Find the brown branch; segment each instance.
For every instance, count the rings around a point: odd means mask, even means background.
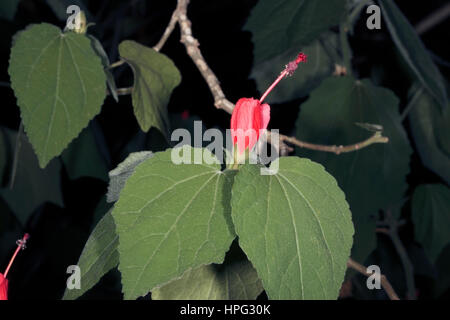
[[[385,275],[381,274],[380,278],[381,284],[386,293],[391,300],[400,300],[398,296],[388,280],[385,276]],[[347,263],[347,267],[355,270],[364,275],[368,277],[372,275],[373,274],[368,273],[366,267],[349,258],[348,262]]]
[[[389,229],[385,228],[376,228],[375,231],[376,233],[380,233],[384,234],[389,235]]]
[[[120,66],[125,63],[125,62],[126,61],[121,59],[111,64],[106,68],[108,69],[112,69],[116,67]]]
[[[154,47],[155,51],[159,51],[165,43],[173,31],[177,23],[179,24],[181,33],[181,41],[184,45],[187,53],[190,57],[207,83],[208,86],[214,99],[215,108],[222,109],[231,115],[235,105],[227,99],[221,87],[217,77],[206,62],[199,47],[199,43],[197,39],[193,37],[191,23],[187,16],[187,8],[190,0],[178,0],[177,5],[172,15],[168,25],[159,41]],[[314,144],[298,140],[294,137],[279,135],[279,154],[286,155],[294,150],[291,146],[289,146],[286,142],[299,147],[314,150],[334,153],[338,155],[341,153],[356,151],[375,143],[388,143],[388,138],[382,136],[378,131],[371,137],[364,141],[348,146],[330,146]],[[133,88],[117,89],[117,94],[122,95],[131,94]],[[118,66],[124,63],[122,59],[108,66],[111,68]],[[268,142],[271,142],[271,136],[269,132],[268,138]]]
[[[178,20],[180,3],[178,3],[176,8],[172,14],[171,18],[163,34],[158,42],[153,48],[154,50],[159,52],[166,42],[170,36],[174,29]],[[119,60],[109,65],[107,68],[110,69],[117,67],[125,63],[126,61],[122,59]]]
[[[214,104],[217,108],[222,109],[231,114],[234,107],[234,104],[227,100],[223,92],[218,79],[206,62],[199,48],[199,41],[193,37],[191,26],[191,23],[187,16],[187,8],[190,0],[178,0],[178,5],[176,10],[178,10],[178,21],[181,32],[181,41],[185,46],[187,52],[207,83],[214,98]]]
[[[206,62],[199,48],[199,41],[193,37],[191,26],[191,22],[187,16],[187,8],[190,0],[179,0],[173,15],[171,21],[178,21],[181,31],[181,42],[185,45],[187,53],[191,58],[207,83],[214,98],[214,104],[217,109],[222,109],[231,114],[234,108],[234,104],[227,99],[221,87],[218,79]],[[290,137],[283,135],[279,135],[279,151],[281,155],[286,155],[294,149],[285,142],[304,148],[321,151],[330,152],[337,154],[355,151],[368,146],[374,143],[388,143],[388,138],[381,136],[381,133],[376,133],[365,141],[348,146],[329,146],[319,145],[301,141],[294,137]],[[267,141],[271,142],[271,136],[269,133]]]
[[[118,96],[124,95],[128,95],[132,93],[133,91],[133,87],[127,87],[123,88],[118,88],[117,87],[116,92]],[[106,89],[106,94],[109,95],[111,95],[111,93],[109,88]]]
[[[421,21],[415,26],[416,32],[420,35],[421,35],[433,28],[435,26],[442,22],[450,16],[450,3],[447,3],[447,4],[438,9],[425,18]]]
[[[117,95],[127,95],[132,93],[133,89],[133,87],[129,87],[125,88],[118,88],[116,89]]]
[[[179,13],[180,1],[177,6],[172,15],[168,25],[165,30],[162,36],[158,42],[153,48],[155,51],[159,52],[166,42],[170,36],[174,29],[178,21]],[[117,95],[127,95],[132,93],[133,87],[129,87],[127,88],[117,88]],[[116,67],[120,66],[126,62],[125,60],[121,59],[113,63],[108,66],[107,69],[112,69]],[[111,94],[109,90],[107,90],[107,95]]]
[[[334,153],[338,155],[342,153],[346,153],[356,151],[375,143],[386,143],[390,140],[386,137],[382,136],[380,132],[376,132],[369,138],[361,142],[354,144],[345,146],[341,145],[333,145],[333,146],[314,144],[310,143],[301,141],[293,137],[280,136],[280,140],[288,142],[301,148],[304,148],[319,151]]]
[[[178,21],[179,15],[179,9],[181,5],[179,1],[176,7],[166,28],[161,38],[157,44],[153,47],[153,49],[159,52],[164,45],[166,41],[167,41],[174,29]]]
[[[381,228],[383,227],[385,228],[389,226],[386,222],[385,220],[378,220],[380,221],[376,221],[376,226]],[[406,220],[404,219],[399,219],[401,220],[397,220],[397,227],[404,226],[406,224]],[[386,230],[388,230],[387,228]]]

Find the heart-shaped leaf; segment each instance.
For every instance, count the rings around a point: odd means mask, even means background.
[[[53,159],[45,169],[40,168],[37,158],[26,136],[22,133],[18,141],[19,149],[17,161],[17,168],[15,174],[13,188],[6,186],[0,190],[0,194],[21,223],[25,225],[30,216],[36,208],[46,202],[51,202],[58,205],[63,206],[63,198],[61,188],[61,164],[59,159]],[[9,145],[16,147],[17,133],[9,130],[4,130],[9,141]]]
[[[273,175],[261,175],[260,167],[255,165],[244,165],[236,175],[232,190],[232,216],[236,232],[239,237],[239,244],[255,267],[266,291],[270,299],[336,299],[343,281],[352,244],[354,230],[352,225],[351,214],[343,193],[332,176],[326,172],[322,166],[309,160],[296,157],[282,157],[271,164],[271,169],[278,168],[278,172]]]
[[[134,82],[132,96],[132,100],[135,116],[142,130],[147,131],[152,127],[158,128],[163,134],[167,135],[169,128],[169,122],[167,108],[173,89],[178,86],[181,81],[181,76],[178,70],[172,61],[166,56],[151,48],[142,45],[134,41],[126,40],[119,45],[119,52],[121,57],[132,67],[134,75]]]
[[[110,270],[118,265],[119,261],[119,254],[117,249],[118,245],[118,237],[115,231],[115,226],[114,221],[110,212],[108,212],[98,223],[87,241],[78,261],[77,264],[80,268],[81,274],[80,282],[82,285],[79,290],[73,290],[66,289],[63,298],[65,300],[73,300],[78,298],[91,288]]]
[[[172,149],[157,153],[153,157],[139,164],[121,192],[112,213],[119,237],[120,269],[122,276],[123,291],[126,299],[132,299],[146,294],[153,289],[181,276],[187,270],[211,263],[221,263],[234,237],[230,213],[230,203],[232,175],[220,171],[220,164],[174,164],[171,159]],[[193,149],[185,146],[184,151],[211,155],[207,149]],[[177,152],[182,149],[178,148],[172,151]]]
[[[92,49],[90,39],[84,35],[71,32],[62,32],[58,27],[45,23],[29,26],[14,37],[14,43],[11,51],[10,62],[8,71],[11,79],[11,85],[15,93],[26,133],[38,157],[40,166],[45,167],[52,158],[60,154],[74,138],[78,136],[82,129],[86,127],[91,119],[99,113],[106,94],[106,79],[101,60]]]
[[[418,79],[431,95],[435,98],[442,108],[446,107],[448,103],[444,82],[439,70],[433,62],[424,45],[414,29],[399,9],[393,0],[379,0],[384,18],[390,33],[397,47],[408,65],[412,70]]]
[[[297,137],[301,140],[324,145],[351,145],[367,139],[372,133],[354,124],[359,123],[377,124],[383,126],[383,135],[389,138],[389,142],[384,144],[374,144],[357,151],[339,154],[303,149],[296,149],[297,154],[321,163],[334,176],[345,193],[353,214],[356,232],[352,256],[355,260],[363,262],[371,250],[375,248],[375,217],[380,209],[385,209],[400,202],[407,188],[406,177],[409,172],[409,158],[412,152],[406,133],[401,123],[401,119],[398,109],[398,99],[392,92],[384,88],[374,86],[369,80],[356,80],[351,77],[332,77],[323,81],[321,85],[311,93],[310,98],[302,106],[297,122]]]
[[[412,200],[412,218],[414,223],[415,237],[422,245],[427,253],[431,261],[435,262],[441,252],[450,242],[450,232],[448,227],[450,224],[450,188],[441,184],[436,184],[432,185],[421,185],[415,189]]]
[[[411,128],[411,132],[420,157],[424,165],[438,175],[443,178],[446,182],[450,184],[450,135],[449,131],[450,117],[450,108],[441,109],[435,99],[429,94],[421,88],[413,88],[412,91],[414,94],[410,102],[411,110],[409,114],[409,121]]]
[[[295,47],[299,51],[304,46],[308,45],[322,33],[330,27],[339,24],[342,15],[345,11],[346,1],[338,0],[330,0],[326,1],[318,0],[288,0],[282,1],[260,0],[253,9],[249,18],[244,28],[253,34],[252,38],[254,45],[255,64],[257,65],[286,51]]]
[[[136,152],[132,153],[122,162],[113,170],[109,172],[110,183],[109,183],[107,195],[107,202],[114,202],[119,199],[120,193],[124,186],[127,180],[133,173],[136,167],[142,162],[153,156],[153,153],[150,151],[144,151],[140,152]]]
[[[248,260],[241,260],[228,262],[225,260],[224,264],[220,265],[213,264],[202,266],[196,269],[187,271],[182,277],[171,282],[158,289],[152,291],[152,299],[157,300],[255,300],[263,290],[261,282],[256,271]]]

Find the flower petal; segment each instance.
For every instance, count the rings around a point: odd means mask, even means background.
[[[0,300],[8,300],[8,294],[7,296],[8,290],[8,280],[5,278],[4,278],[3,274],[0,273]]]
[[[264,105],[261,105],[261,114],[262,122],[261,120],[262,126],[261,124],[261,129],[266,129],[270,120],[270,105],[266,104],[262,104]]]
[[[259,138],[261,129],[266,129],[270,118],[270,106],[267,104],[261,105],[258,99],[251,98],[241,98],[237,102],[232,114],[230,126],[233,144],[237,145],[240,155],[247,149],[251,150]]]

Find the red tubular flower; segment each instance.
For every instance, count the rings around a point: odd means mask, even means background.
[[[4,273],[5,274],[0,273],[0,300],[8,300],[8,279],[6,278],[9,271],[18,253],[22,248],[23,251],[26,247],[26,242],[29,238],[29,234],[27,232],[22,239],[17,241],[17,247]]]
[[[7,291],[8,293],[8,280],[4,277],[2,273],[0,273],[0,300],[8,300]]]
[[[247,148],[251,150],[259,138],[260,134],[260,130],[265,130],[270,120],[270,106],[267,104],[262,104],[266,97],[271,91],[285,76],[293,74],[297,68],[300,62],[306,62],[307,56],[303,53],[299,53],[296,59],[287,64],[284,70],[274,82],[266,91],[259,100],[251,98],[242,98],[238,100],[232,113],[230,125],[233,145],[237,146],[239,154],[242,154]]]
[[[258,100],[251,98],[241,98],[236,104],[231,117],[231,132],[233,145],[237,145],[239,153],[242,154],[247,148],[251,150],[259,138],[260,130],[266,129],[270,119],[270,106],[267,104],[261,104]]]

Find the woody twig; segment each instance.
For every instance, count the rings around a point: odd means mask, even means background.
[[[199,47],[199,42],[193,35],[191,26],[192,24],[187,15],[189,0],[178,0],[177,5],[165,30],[161,38],[153,48],[157,51],[161,50],[175,28],[176,24],[180,26],[181,36],[180,41],[184,44],[187,54],[189,55],[206,82],[214,99],[214,104],[216,108],[221,109],[231,114],[234,108],[234,104],[227,99],[220,85],[218,78],[209,66],[203,56]],[[286,155],[294,150],[291,145],[307,149],[334,153],[338,155],[342,153],[351,152],[359,150],[375,143],[387,143],[389,138],[381,136],[381,133],[377,132],[367,139],[361,142],[346,146],[338,145],[329,146],[325,145],[315,144],[299,140],[297,138],[279,134],[279,154]],[[122,88],[119,94],[131,94],[132,88]],[[111,67],[121,65],[121,60],[111,65]],[[267,141],[271,142],[272,137],[269,132]]]

